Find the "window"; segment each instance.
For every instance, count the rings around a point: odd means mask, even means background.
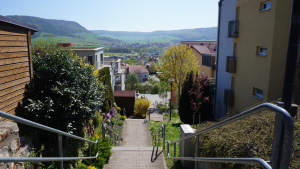
[[[91,63],[89,64],[94,65],[93,61],[93,57],[92,56],[88,56],[88,63]]]
[[[97,60],[97,54],[96,56],[96,62]]]
[[[200,46],[203,46],[203,43],[201,43]]]
[[[267,56],[267,47],[257,47],[257,55],[260,56]]]
[[[146,75],[145,76],[146,78]]]
[[[253,96],[260,99],[263,99],[263,90],[257,88],[253,88]]]
[[[267,1],[269,2],[265,2],[261,4],[261,11],[264,11],[272,9],[271,8],[271,1]]]

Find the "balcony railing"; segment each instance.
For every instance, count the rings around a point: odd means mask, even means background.
[[[227,106],[233,106],[234,98],[234,92],[231,90],[226,90],[225,88],[224,93],[224,104]]]
[[[119,81],[115,81],[115,85],[117,85],[121,84],[121,80],[117,80]]]
[[[237,72],[236,71],[236,62],[237,58],[236,57],[228,56],[227,55],[226,64],[226,72],[233,73]]]
[[[239,21],[229,21],[228,26],[228,38],[236,38],[238,37],[239,27]]]
[[[207,54],[203,53],[202,56],[202,65],[210,67],[215,68],[215,56],[210,54]]]

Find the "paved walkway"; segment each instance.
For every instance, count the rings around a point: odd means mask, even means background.
[[[155,156],[156,152],[157,151],[153,151],[152,141],[151,140],[149,122],[144,123],[144,119],[126,119],[124,124],[123,133],[123,140],[120,146],[114,147],[112,149],[112,155],[110,158],[109,163],[104,166],[104,169],[166,169],[166,167],[163,153],[160,148],[158,152],[158,157]]]

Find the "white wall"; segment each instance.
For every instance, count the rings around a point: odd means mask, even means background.
[[[231,73],[229,73],[225,71],[226,67],[226,57],[229,56],[233,56],[234,42],[234,38],[228,38],[228,21],[235,20],[236,6],[236,0],[223,0],[221,10],[220,26],[219,41],[218,39],[219,44],[218,49],[219,55],[217,59],[217,71],[216,94],[215,110],[214,115],[216,119],[222,118],[225,114],[225,109],[226,107],[228,114],[229,112],[229,107],[224,106],[224,89],[230,89],[231,87]]]
[[[99,69],[101,65],[101,59],[100,57],[102,53],[103,55],[103,49],[101,49],[96,51],[94,50],[74,50],[74,53],[83,58],[86,57],[84,61],[84,63],[88,63],[88,56],[93,56],[93,60],[94,64],[97,63],[96,67]]]
[[[139,77],[139,81],[140,83],[144,82],[143,79],[146,78],[148,79],[149,77],[149,73],[137,73],[138,77]]]

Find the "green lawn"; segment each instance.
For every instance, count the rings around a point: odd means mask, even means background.
[[[132,61],[132,65],[138,65],[138,60],[136,59],[132,59],[129,61]],[[122,59],[121,61],[125,61],[127,64],[129,60]]]
[[[105,34],[104,34],[100,36],[104,36],[112,38],[117,39],[118,39],[126,43],[136,43],[145,44],[155,42],[171,42],[173,40],[179,40],[181,39],[176,37],[170,36],[150,36],[152,37],[146,36],[117,36]]]
[[[163,124],[167,125],[166,126],[166,134],[165,149],[164,153],[167,166],[170,169],[172,169],[174,164],[174,160],[167,157],[167,141],[173,142],[174,141],[180,138],[180,124],[184,124],[181,121],[178,113],[172,113],[172,120],[169,122],[156,122],[152,120],[150,120],[150,127],[151,133],[153,133]],[[171,157],[173,156],[174,152],[174,145],[170,145],[169,149],[170,149],[169,153]],[[176,160],[175,168],[177,169],[181,169],[182,168],[181,164],[179,160]],[[177,142],[176,149],[176,157],[179,157],[179,147]],[[162,145],[163,142],[161,140],[161,144],[160,147],[164,147]],[[169,115],[168,114],[164,116],[167,116],[169,119]]]

